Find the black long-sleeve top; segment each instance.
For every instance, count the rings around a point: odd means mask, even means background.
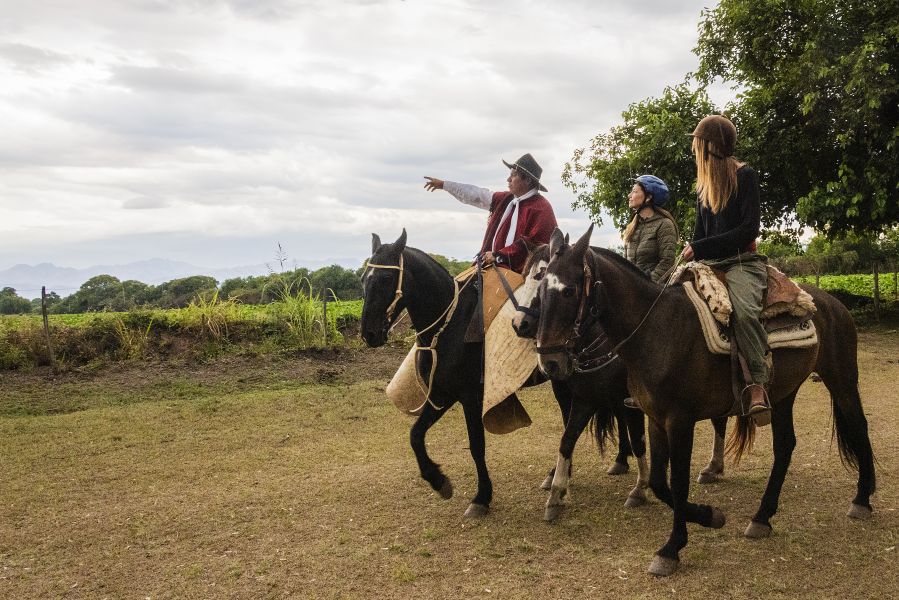
[[[725,209],[714,215],[711,210],[698,200],[693,240],[690,244],[694,252],[694,260],[728,258],[749,250],[760,232],[760,209],[758,177],[755,171],[747,164],[737,170],[737,190],[727,203]]]

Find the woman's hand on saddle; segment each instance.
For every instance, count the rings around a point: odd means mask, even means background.
[[[694,252],[692,246],[689,244],[684,247],[681,253],[681,258],[686,261],[692,260],[694,256]]]
[[[432,177],[425,176],[426,182],[424,185],[425,189],[432,192],[436,190],[444,188],[444,181],[440,179]]]

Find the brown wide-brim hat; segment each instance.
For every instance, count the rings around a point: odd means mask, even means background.
[[[503,164],[508,168],[521,170],[533,178],[537,182],[539,190],[543,192],[549,191],[540,183],[540,178],[542,174],[542,169],[530,153],[526,153],[514,163],[511,164],[502,159]]]

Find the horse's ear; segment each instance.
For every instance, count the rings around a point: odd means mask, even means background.
[[[558,251],[566,242],[565,237],[559,229],[555,228],[550,238],[550,255],[554,256]]]
[[[566,245],[570,243],[570,238],[568,233],[566,233],[564,238],[564,242]]]
[[[405,248],[407,239],[407,233],[404,227],[400,236],[394,244],[393,247],[394,251],[398,253],[398,254],[402,253]]]
[[[376,254],[375,253],[382,245],[381,241],[379,237],[376,233],[372,233],[372,255]]]
[[[577,257],[578,260],[581,260],[589,247],[590,238],[593,230],[594,225],[591,222],[591,224],[587,231],[575,244],[572,249],[573,254]]]

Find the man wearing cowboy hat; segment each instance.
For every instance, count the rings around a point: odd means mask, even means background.
[[[511,171],[507,180],[509,191],[495,192],[472,185],[448,181],[426,176],[425,189],[432,191],[443,188],[461,202],[484,209],[489,211],[487,228],[479,255],[485,265],[495,264],[521,273],[528,255],[525,240],[534,243],[548,243],[551,234],[557,225],[552,206],[539,192],[548,190],[539,182],[543,170],[529,152],[512,164],[502,161]]]

